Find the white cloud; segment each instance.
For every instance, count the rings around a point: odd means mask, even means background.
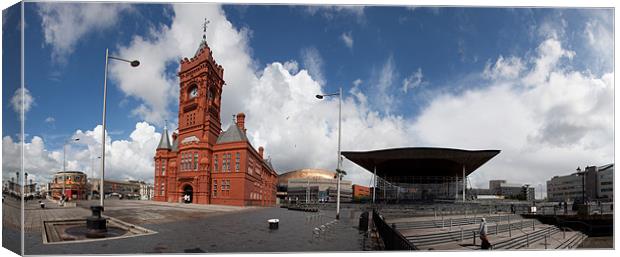
[[[352,49],[354,41],[353,40],[352,33],[350,30],[349,32],[343,33],[342,33],[340,38],[349,49]]]
[[[356,17],[358,22],[364,22],[365,13],[364,12],[365,6],[361,5],[311,5],[306,7],[305,6],[305,10],[308,14],[313,15],[319,14],[329,20],[333,19],[339,15]]]
[[[483,72],[483,77],[487,79],[497,80],[506,79],[513,79],[517,78],[525,67],[520,58],[512,56],[505,59],[501,54],[494,64],[487,62]]]
[[[362,83],[364,82],[362,80],[358,78],[359,79],[354,80],[352,84],[356,87],[357,87]]]
[[[248,29],[237,29],[225,18],[224,13],[219,6],[199,4],[179,4],[173,6],[174,18],[170,26],[161,26],[157,29],[153,29],[149,38],[135,37],[129,45],[119,47],[118,55],[128,58],[136,58],[141,60],[141,65],[133,70],[126,63],[112,62],[110,71],[112,78],[117,81],[121,90],[127,95],[142,101],[141,105],[133,111],[135,115],[155,124],[162,125],[165,119],[171,120],[177,115],[170,112],[170,106],[177,106],[178,92],[178,79],[175,73],[165,74],[166,65],[173,65],[178,67],[179,60],[183,57],[192,58],[197,49],[203,33],[196,24],[202,24],[204,17],[209,17],[210,22],[207,32],[207,41],[213,52],[214,57],[225,69],[224,76],[226,83],[222,97],[223,106],[222,115],[224,124],[230,121],[225,118],[243,109],[241,103],[236,96],[244,92],[244,85],[255,83],[253,61],[248,54],[247,38],[249,33]]]
[[[554,70],[561,68],[557,66],[561,59],[562,58],[566,58],[571,59],[575,56],[575,52],[563,49],[561,45],[561,42],[555,39],[549,38],[540,44],[537,49],[538,57],[531,62],[535,64],[533,70],[523,80],[526,85],[533,86],[545,83]]]
[[[314,46],[309,48],[304,48],[301,52],[302,62],[305,68],[307,69],[311,76],[319,81],[319,83],[324,84],[325,82],[322,70],[323,70],[323,60],[318,50]]]
[[[37,182],[45,182],[35,178],[50,177],[52,173],[61,169],[62,169],[62,148],[60,154],[49,152],[45,149],[44,143],[42,138],[37,136],[33,137],[30,142],[25,142],[23,145],[19,142],[15,142],[9,135],[2,138],[2,161],[3,178],[15,177],[15,172],[19,172],[21,169],[21,158],[22,146],[24,153],[24,168],[25,172],[29,173],[29,180],[32,179]]]
[[[394,90],[394,83],[398,78],[397,68],[392,55],[391,54],[380,68],[374,68],[371,72],[371,76],[369,85],[374,85],[369,89],[369,93],[374,96],[374,108],[381,110],[383,113],[388,114],[394,110],[399,105],[397,97],[393,94],[398,90]]]
[[[72,53],[79,39],[93,32],[99,31],[113,27],[119,19],[119,15],[124,11],[131,9],[129,5],[124,4],[96,3],[49,3],[41,2],[37,4],[39,14],[41,18],[45,43],[52,46],[52,59],[61,63],[66,61],[66,57]]]
[[[408,77],[403,80],[403,84],[402,91],[405,93],[407,93],[409,89],[414,89],[422,85],[423,83],[423,74],[421,68],[420,69],[419,67],[417,71],[413,73]]]
[[[246,126],[255,146],[261,145],[265,146],[266,152],[272,155],[274,164],[281,172],[289,170],[310,167],[334,169],[336,165],[336,155],[338,132],[338,98],[334,97],[317,100],[314,95],[322,93],[320,84],[303,69],[296,74],[291,74],[279,63],[272,63],[263,70],[257,84],[253,85],[247,106]],[[400,145],[411,140],[406,134],[405,120],[398,116],[380,117],[378,113],[371,111],[365,104],[354,101],[355,97],[366,97],[359,90],[354,96],[344,95],[342,107],[342,148],[360,150]],[[351,179],[357,183],[368,183],[369,173],[363,171],[349,162],[345,162],[345,168],[350,171],[347,179]],[[381,138],[381,140],[358,140],[361,138]]]
[[[587,21],[584,31],[584,37],[586,38],[589,49],[593,54],[592,63],[592,70],[597,71],[601,71],[611,70],[613,67],[613,56],[609,51],[614,48],[613,21],[609,18],[612,15],[600,15],[600,17],[593,18]]]
[[[491,80],[488,86],[469,90],[459,94],[442,95],[434,99],[415,122],[413,132],[427,145],[473,149],[498,149],[503,151],[471,176],[475,187],[487,187],[488,179],[505,179],[518,183],[542,184],[553,176],[573,172],[577,166],[592,165],[601,165],[613,162],[613,73],[596,76],[588,72],[572,71],[559,61],[562,57],[572,58],[576,53],[561,47],[561,43],[555,39],[550,38],[541,42],[536,55],[526,61],[535,64],[527,70],[515,56],[507,60],[500,56],[493,67],[487,66],[482,74]],[[529,87],[523,88],[523,83]]]
[[[27,113],[33,105],[34,103],[34,99],[27,88],[18,88],[14,93],[10,101],[11,105],[13,109],[16,113],[21,113],[22,109],[24,113]]]
[[[55,118],[50,116],[51,117],[47,117],[44,121],[47,123],[53,123],[55,122]]]
[[[141,122],[136,124],[134,131],[130,134],[130,138],[126,140],[114,140],[107,136],[106,141],[106,178],[123,180],[128,179],[144,179],[152,182],[154,172],[153,159],[156,147],[162,134],[155,132],[155,128],[147,123]],[[84,171],[90,178],[94,171],[96,177],[100,177],[100,160],[96,157],[101,155],[101,126],[97,126],[93,130],[83,131],[79,130],[74,133],[73,138],[79,138],[80,140],[66,145],[66,169]],[[34,136],[31,141],[24,144],[24,168],[29,174],[29,179],[33,178],[36,183],[48,183],[55,172],[61,171],[63,167],[63,146],[57,149],[48,150],[42,137]],[[19,169],[20,161],[21,143],[12,141],[11,137],[5,136],[2,143],[3,176],[7,178],[14,175]]]

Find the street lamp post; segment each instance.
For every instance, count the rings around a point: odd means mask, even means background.
[[[579,174],[582,178],[582,201],[585,205],[585,170],[582,172],[579,166],[577,169],[578,176]]]
[[[96,156],[98,157],[94,158],[91,156],[91,180],[92,182],[96,181],[94,179],[95,170],[94,169],[94,163],[95,159],[101,159],[101,156]],[[94,197],[92,185],[89,187],[89,191],[90,199],[93,199]],[[88,181],[87,179],[87,182],[89,185]],[[91,154],[92,156],[92,153]]]
[[[105,141],[106,119],[106,108],[107,86],[107,81],[108,65],[109,59],[112,59],[122,61],[129,63],[133,67],[137,67],[141,63],[137,60],[132,61],[116,57],[109,56],[109,50],[110,49],[106,48],[106,55],[104,77],[103,100],[102,128],[102,140],[101,167],[100,190],[100,206],[103,207],[104,205],[104,186],[105,164]]]
[[[316,98],[321,99],[327,96],[332,96],[339,95],[339,110],[338,133],[338,138],[337,167],[336,171],[337,183],[337,193],[336,206],[337,210],[336,215],[336,219],[339,219],[340,209],[340,180],[342,179],[342,175],[343,171],[341,169],[341,120],[342,122],[341,114],[342,92],[342,87],[340,87],[338,93],[327,94],[323,95],[316,95]]]
[[[65,185],[66,179],[66,147],[69,143],[81,140],[78,138],[70,138],[66,140],[65,141],[63,147],[63,177],[62,175],[63,181],[63,185],[62,189],[61,198],[65,195],[66,191]]]

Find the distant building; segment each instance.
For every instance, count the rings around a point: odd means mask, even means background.
[[[614,164],[609,164],[599,167],[598,168],[598,181],[597,195],[599,199],[608,199],[613,200],[614,193],[613,192],[613,186],[614,180],[613,182]]]
[[[86,174],[80,171],[62,171],[54,174],[52,180],[48,186],[51,197],[55,199],[59,199],[63,194],[70,200],[82,200],[87,199],[88,192],[88,188],[87,183],[88,179]]]
[[[104,180],[104,192],[106,198],[111,197],[115,197],[121,199],[140,199],[141,197],[140,192],[141,186],[140,182],[136,181],[126,181],[108,180]],[[100,179],[93,179],[90,184],[93,193],[98,195],[100,190]]]
[[[353,186],[352,184],[353,197],[353,201],[359,202],[362,201],[366,201],[370,199],[371,195],[371,189],[368,187],[363,186],[354,184]]]
[[[471,191],[474,196],[478,199],[514,199],[531,201],[535,199],[535,188],[531,187],[528,185],[510,184],[505,180],[489,180],[489,189],[472,189]]]
[[[143,181],[139,181],[140,189],[140,200],[152,200],[153,196],[153,184],[147,183]]]
[[[152,200],[153,196],[153,185],[149,183],[143,181],[133,180],[122,181],[114,180],[104,180],[104,190],[106,197],[116,197],[121,199]],[[99,195],[100,187],[100,179],[89,179],[89,186],[93,195]]]
[[[593,200],[613,200],[613,178],[614,164],[610,164],[599,167],[593,166],[586,167],[583,172],[576,172],[569,175],[561,176],[555,176],[548,181],[547,182],[547,196],[549,201],[564,201],[571,202],[576,200],[581,201],[584,197],[586,201]]]
[[[336,173],[331,171],[316,169],[301,169],[287,172],[279,175],[278,180],[278,196],[281,197],[281,202],[336,202],[337,194],[337,186]],[[341,188],[341,202],[350,202],[352,198],[352,190],[351,181],[342,180],[340,184]]]

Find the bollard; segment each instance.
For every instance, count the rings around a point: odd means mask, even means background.
[[[511,225],[513,224],[509,224],[509,236],[511,239],[511,228],[512,226]]]
[[[545,235],[544,246],[545,244],[545,249],[547,249],[547,235]]]
[[[462,242],[464,239],[464,235],[463,228],[461,225],[460,230],[460,236]]]
[[[476,243],[476,238],[475,231],[472,231],[473,237],[472,235],[473,240],[473,244],[475,247]]]

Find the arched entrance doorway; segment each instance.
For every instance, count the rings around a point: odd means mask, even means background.
[[[193,199],[193,189],[191,185],[185,185],[183,188],[183,202],[186,203],[192,203]]]

